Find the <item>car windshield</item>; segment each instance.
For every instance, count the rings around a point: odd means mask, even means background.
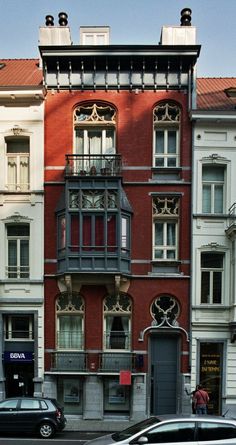
[[[121,441],[126,439],[129,438],[135,434],[140,432],[144,429],[157,423],[161,421],[159,419],[155,417],[150,417],[152,418],[147,419],[132,426],[120,432],[113,433],[112,435],[112,439],[115,441]]]

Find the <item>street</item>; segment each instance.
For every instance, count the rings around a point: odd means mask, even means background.
[[[41,444],[48,445],[68,445],[68,442],[70,442],[74,445],[83,445],[87,441],[92,439],[106,434],[107,433],[85,432],[81,432],[77,431],[77,432],[64,431],[59,433],[52,439],[45,440],[40,438],[36,436],[30,435],[26,436],[22,434],[23,435],[16,435],[11,434],[7,435],[0,435],[0,445],[22,445],[24,444],[29,445],[33,444],[34,445],[43,445]]]

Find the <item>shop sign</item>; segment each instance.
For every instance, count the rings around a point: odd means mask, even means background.
[[[21,352],[11,351],[5,351],[4,354],[4,361],[7,362],[32,362],[33,360],[33,353],[31,352],[25,352],[19,351]]]

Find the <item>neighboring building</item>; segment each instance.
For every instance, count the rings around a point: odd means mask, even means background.
[[[59,26],[54,27],[53,16],[46,16],[46,26],[40,29],[40,48],[47,98],[45,104],[45,371],[44,394],[56,398],[64,405],[67,416],[71,414],[74,428],[88,427],[88,420],[102,421],[98,428],[108,428],[107,420],[128,420],[135,421],[153,413],[181,412],[190,410],[190,404],[185,389],[190,380],[189,344],[190,324],[190,262],[192,133],[189,111],[195,104],[195,66],[200,48],[196,43],[196,30],[191,25],[190,10],[182,10],[181,26],[163,28],[160,45],[109,45],[109,27],[81,28],[81,45],[72,45],[66,14],[59,14]]]
[[[235,391],[236,371],[236,315],[235,311],[236,299],[235,279],[236,275],[235,221],[236,213],[236,177],[235,173],[236,157],[236,78],[198,78],[197,83],[197,109],[192,111],[192,118],[194,126],[194,150],[193,169],[194,173],[193,190],[192,264],[192,383],[194,389],[195,383],[202,382],[210,394],[209,412],[219,414],[228,411],[232,415],[236,410],[236,395]]]
[[[1,350],[2,360],[0,370],[0,397],[22,395],[41,395],[44,372],[44,324],[43,301],[43,157],[43,139],[44,97],[42,83],[42,72],[39,67],[37,60],[0,60],[0,181],[0,233],[1,245],[0,268],[0,302]]]

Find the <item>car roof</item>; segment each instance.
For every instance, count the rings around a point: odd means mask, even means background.
[[[226,417],[222,416],[210,415],[205,415],[189,414],[191,415],[185,414],[187,415],[181,414],[165,414],[167,415],[163,415],[151,416],[157,419],[157,421],[172,421],[170,420],[177,421],[175,420],[184,421],[189,420],[204,421],[208,421],[206,422],[213,421],[220,421],[224,422],[227,421],[231,421],[235,423],[236,425],[236,419],[232,417],[228,416]]]

